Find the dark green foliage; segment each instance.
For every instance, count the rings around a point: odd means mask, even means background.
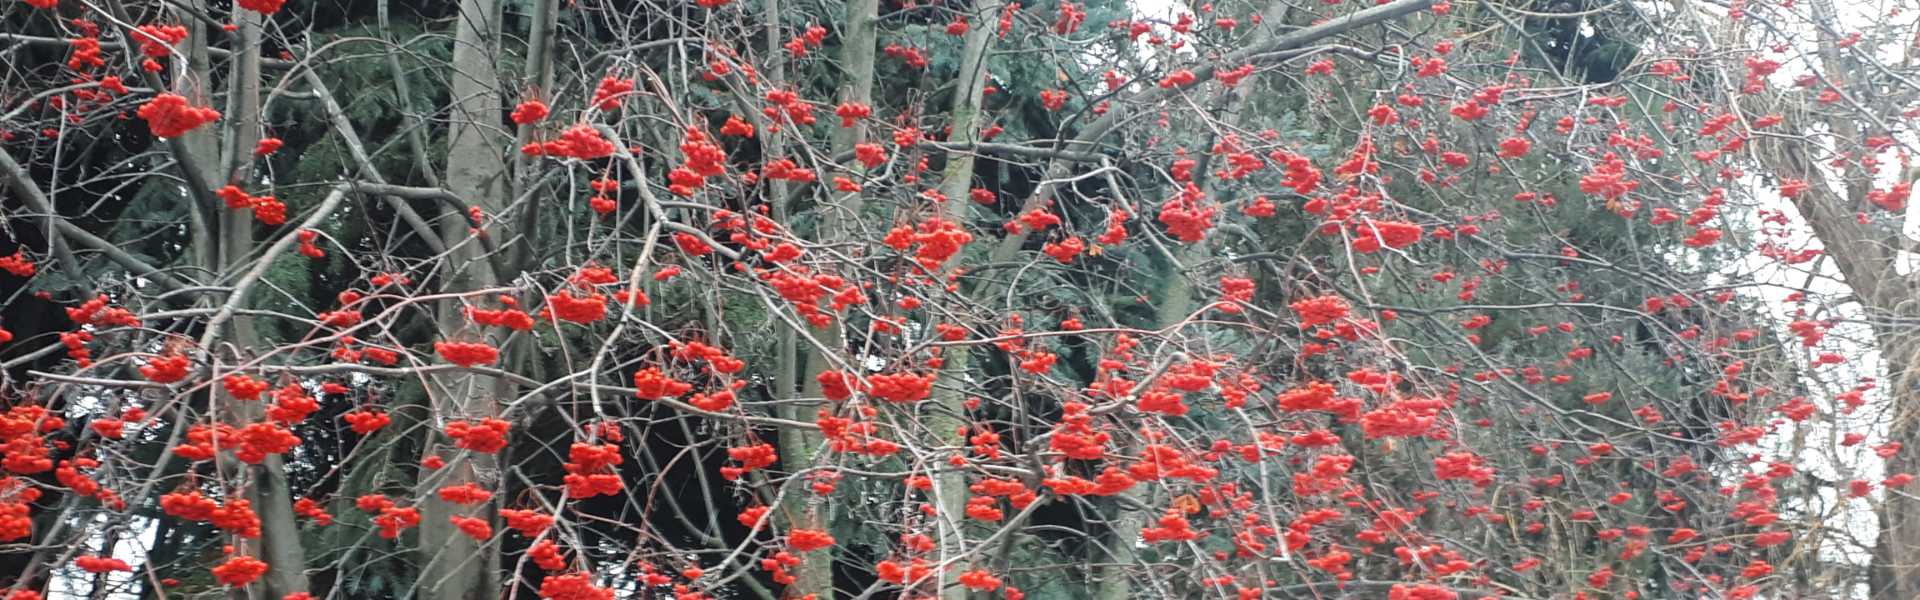
[[[1588,83],[1606,83],[1614,81],[1638,54],[1639,48],[1635,43],[1621,38],[1622,31],[1608,31],[1611,21],[1597,16],[1589,17],[1581,14],[1600,7],[1599,3],[1588,0],[1540,0],[1528,6],[1537,12],[1553,15],[1577,15],[1565,16],[1531,17],[1527,19],[1530,55],[1545,61],[1558,73]]]

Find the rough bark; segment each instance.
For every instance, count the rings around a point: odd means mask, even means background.
[[[1913,281],[1896,270],[1902,236],[1888,218],[1862,220],[1855,215],[1873,210],[1865,198],[1873,183],[1865,173],[1843,172],[1838,182],[1829,178],[1806,139],[1780,140],[1759,149],[1756,154],[1780,176],[1806,180],[1811,191],[1792,203],[1806,221],[1873,325],[1875,341],[1887,371],[1885,393],[1889,402],[1888,439],[1913,448],[1920,443],[1920,383],[1913,366],[1920,357],[1920,333],[1902,325],[1920,314],[1913,301]],[[1880,527],[1873,552],[1869,581],[1871,597],[1877,600],[1905,600],[1920,597],[1920,516],[1920,498],[1891,488],[1875,510]],[[1818,30],[1821,73],[1836,87],[1843,87],[1847,70],[1835,38],[1835,12],[1830,0],[1816,0],[1810,3]],[[1823,123],[1840,140],[1859,140],[1859,123],[1846,116],[1828,116]],[[1888,474],[1920,472],[1920,455],[1910,450],[1897,454],[1885,463]],[[1790,131],[1809,130],[1802,115],[1789,115]]]
[[[1869,582],[1873,600],[1910,599],[1920,597],[1920,501],[1911,495],[1888,489],[1886,500],[1876,508],[1880,529],[1874,550]],[[1920,473],[1920,456],[1911,450],[1920,440],[1920,395],[1915,388],[1920,385],[1920,372],[1912,367],[1920,358],[1920,340],[1910,333],[1879,335],[1880,352],[1888,367],[1887,392],[1893,404],[1893,414],[1889,426],[1889,440],[1902,442],[1908,449],[1887,460],[1888,473]]]

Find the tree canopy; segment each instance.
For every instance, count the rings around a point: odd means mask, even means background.
[[[419,600],[676,598],[1601,600],[1606,599],[1920,598],[1920,453],[1920,380],[1908,204],[1920,101],[1917,6],[1809,1],[1422,0],[1176,3],[1043,0],[234,0],[0,0],[0,533],[3,600],[202,597]]]

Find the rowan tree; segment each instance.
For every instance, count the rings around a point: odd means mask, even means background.
[[[1387,598],[1391,600],[1916,597],[1920,534],[1911,529],[1916,341],[1906,232],[1920,33],[1900,4],[1409,0],[1160,4],[1098,0],[446,2],[23,0],[0,8],[0,183],[8,256],[0,257],[0,574],[10,600],[47,597],[474,598]]]

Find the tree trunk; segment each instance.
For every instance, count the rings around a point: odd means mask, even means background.
[[[212,79],[208,32],[205,23],[184,14],[179,17],[189,32],[185,47],[187,75],[175,77],[174,92],[186,98],[195,106],[210,106],[212,102]],[[227,176],[218,160],[220,156],[220,129],[200,128],[180,136],[172,149],[175,154],[191,157],[181,163],[183,176],[199,182],[205,187],[218,187],[213,183]],[[235,211],[212,215],[204,215],[203,206],[191,199],[188,203],[196,232],[189,250],[197,264],[219,273],[217,268],[226,263],[219,254],[222,243],[208,234],[210,226],[213,232],[227,232],[221,218]],[[246,59],[244,50],[241,57],[233,62],[233,76],[244,76],[250,62],[255,90],[259,77],[257,55],[251,60]],[[206,0],[196,0],[189,5],[193,11],[204,15],[209,12]],[[227,115],[231,124],[246,115],[233,115],[230,107]],[[258,100],[257,95],[251,101],[257,112]],[[239,98],[229,98],[236,103],[247,102]]]
[[[200,176],[211,185],[237,184],[244,187],[251,178],[253,159],[252,150],[261,135],[261,16],[251,11],[235,11],[240,47],[234,53],[230,68],[225,123],[220,129],[207,128],[191,133],[182,141],[203,168]],[[249,551],[269,566],[257,585],[247,587],[248,596],[262,600],[274,600],[307,590],[306,560],[282,457],[274,454],[258,465],[243,468],[246,495],[261,522],[261,536]],[[197,244],[217,249],[218,272],[236,274],[245,270],[249,260],[271,261],[273,256],[256,256],[253,216],[245,210],[224,210],[214,219],[219,233],[217,240]],[[231,323],[231,338],[219,340],[217,327],[209,328],[203,350],[218,356],[222,347],[250,351],[263,345],[251,317],[235,313]],[[255,422],[265,417],[262,405],[225,398],[225,405],[237,423]],[[205,38],[198,31],[192,35],[189,64],[198,74],[209,71]],[[203,75],[193,85],[208,85],[213,80]],[[195,104],[207,103],[204,89]],[[195,2],[204,11],[205,2]]]
[[[260,584],[262,600],[278,600],[290,594],[308,591],[305,551],[301,543],[301,534],[292,509],[292,497],[281,457],[275,455],[253,468],[250,477],[250,494],[262,526],[259,555],[270,567]]]
[[[1920,338],[1900,325],[1915,316],[1911,302],[1913,282],[1896,270],[1901,235],[1887,219],[1862,220],[1857,215],[1870,209],[1866,196],[1872,185],[1870,178],[1842,173],[1840,181],[1831,181],[1813,153],[1802,140],[1779,140],[1756,149],[1756,155],[1779,176],[1807,181],[1810,193],[1792,202],[1870,319],[1887,375],[1888,439],[1914,448],[1920,441],[1920,381],[1911,366],[1920,358]],[[1888,489],[1875,511],[1880,528],[1872,555],[1869,582],[1871,597],[1877,600],[1909,600],[1920,596],[1920,498],[1899,490]],[[1823,66],[1833,78],[1844,72],[1829,28],[1823,28],[1820,41]],[[1887,474],[1920,472],[1920,455],[1910,450],[1896,454],[1886,464]],[[1823,124],[1835,131],[1838,139],[1857,139],[1858,127],[1845,118],[1828,118]],[[1812,2],[1816,21],[1832,23],[1832,7],[1827,0]],[[1812,129],[1798,113],[1788,118],[1789,130],[1804,131]]]
[[[1886,489],[1884,501],[1876,507],[1880,529],[1874,550],[1869,582],[1873,600],[1906,600],[1920,597],[1920,499],[1903,490]],[[1910,332],[1884,332],[1877,336],[1882,358],[1887,367],[1889,377],[1885,389],[1891,404],[1891,416],[1888,427],[1888,441],[1901,443],[1907,447],[1886,462],[1886,473],[1920,473],[1920,401],[1920,371],[1911,367],[1920,359],[1920,337]]]
[[[493,219],[504,205],[506,164],[501,155],[509,139],[502,134],[498,71],[494,54],[501,30],[498,0],[463,0],[455,27],[450,90],[453,102],[444,184],[459,200],[484,212],[483,218]],[[441,501],[436,489],[473,482],[488,490],[498,488],[500,477],[497,458],[489,454],[467,452],[451,459],[445,468],[422,480],[420,541],[425,563],[421,581],[427,600],[486,600],[499,595],[498,545],[481,544],[460,532],[448,519],[457,516],[491,519],[496,511],[493,501],[467,506]],[[439,225],[441,238],[451,244],[443,278],[448,292],[470,291],[494,286],[498,281],[480,235],[500,239],[508,237],[500,228],[474,222],[455,208],[443,208]],[[501,380],[459,371],[434,378],[429,400],[436,426],[454,420],[494,417],[499,414],[499,400],[505,393]],[[439,306],[439,328],[442,336],[455,336],[467,326],[462,299],[452,299]],[[456,451],[438,440],[429,446],[451,457]]]
[[[974,5],[973,21],[981,24],[970,29],[966,35],[951,109],[949,141],[954,149],[948,152],[939,190],[947,199],[948,221],[965,224],[972,203],[966,199],[972,185],[975,158],[967,148],[978,139],[983,119],[982,107],[987,78],[986,58],[995,27],[986,26],[1005,3],[993,0],[982,0]],[[940,447],[964,448],[965,438],[958,430],[966,425],[963,386],[971,360],[970,349],[964,345],[946,348],[940,380],[947,384],[934,389],[924,421]],[[939,521],[936,525],[942,562],[952,554],[971,550],[962,531],[968,488],[964,473],[945,468],[936,476],[934,493]],[[966,588],[957,584],[957,575],[965,569],[966,564],[955,564],[942,571],[940,597],[944,600],[965,600]],[[933,457],[941,464],[946,457]],[[994,296],[990,291],[982,296]]]
[[[1803,142],[1795,140],[1774,141],[1756,149],[1756,155],[1779,176],[1803,180],[1811,185],[1808,194],[1791,202],[1807,223],[1865,313],[1873,317],[1875,339],[1888,375],[1885,391],[1889,404],[1888,439],[1913,447],[1920,444],[1920,390],[1911,366],[1920,356],[1920,338],[1900,325],[1915,316],[1910,305],[1912,282],[1896,270],[1898,235],[1886,221],[1863,221],[1855,216],[1869,205],[1865,199],[1872,182],[1856,178],[1831,182]],[[1899,490],[1885,490],[1885,498],[1875,509],[1880,528],[1872,554],[1869,582],[1871,597],[1877,600],[1908,600],[1920,597],[1920,518],[1920,499]],[[1920,455],[1911,450],[1894,455],[1886,464],[1887,474],[1920,472]],[[1854,128],[1839,118],[1826,122],[1845,139],[1853,139]],[[1811,129],[1796,114],[1787,121],[1794,131]]]
[[[1107,542],[1109,564],[1101,568],[1094,600],[1125,600],[1132,596],[1132,580],[1129,572],[1137,556],[1136,548],[1146,521],[1156,516],[1149,511],[1131,510],[1127,507],[1137,504],[1146,505],[1149,486],[1137,485],[1122,494],[1119,511]],[[1184,273],[1176,272],[1156,309],[1155,328],[1165,328],[1183,320],[1192,309],[1192,285]],[[1121,454],[1134,455],[1142,449],[1136,438],[1130,436]],[[1184,248],[1175,254],[1180,263],[1172,266],[1178,272],[1194,253]]]
[[[870,104],[874,73],[873,69],[877,29],[878,0],[850,0],[846,6],[845,36],[842,41],[841,59],[849,78],[841,98],[841,103]],[[816,335],[823,348],[810,344],[800,351],[795,333],[789,331],[783,341],[783,356],[790,366],[804,356],[805,369],[798,382],[801,398],[819,398],[823,396],[818,376],[833,366],[827,352],[837,353],[845,346],[840,323],[835,323]],[[797,570],[791,595],[826,600],[834,599],[832,547],[816,551]],[[784,430],[780,436],[780,455],[786,472],[799,472],[812,466],[824,438],[814,430]],[[861,197],[856,193],[836,193],[838,207],[822,210],[823,221],[816,238],[825,244],[845,241],[849,231],[844,222],[847,216],[857,219],[861,209]],[[811,496],[798,487],[789,491],[781,511],[795,528],[826,529],[821,508],[807,505]],[[863,140],[867,127],[863,121],[853,127],[836,129],[832,139],[832,151],[837,156],[852,152],[854,146]],[[812,421],[809,407],[790,402],[782,405],[780,417],[798,421]],[[783,375],[783,386],[792,386],[797,369],[789,368]],[[778,4],[769,2],[769,9],[776,9]]]

